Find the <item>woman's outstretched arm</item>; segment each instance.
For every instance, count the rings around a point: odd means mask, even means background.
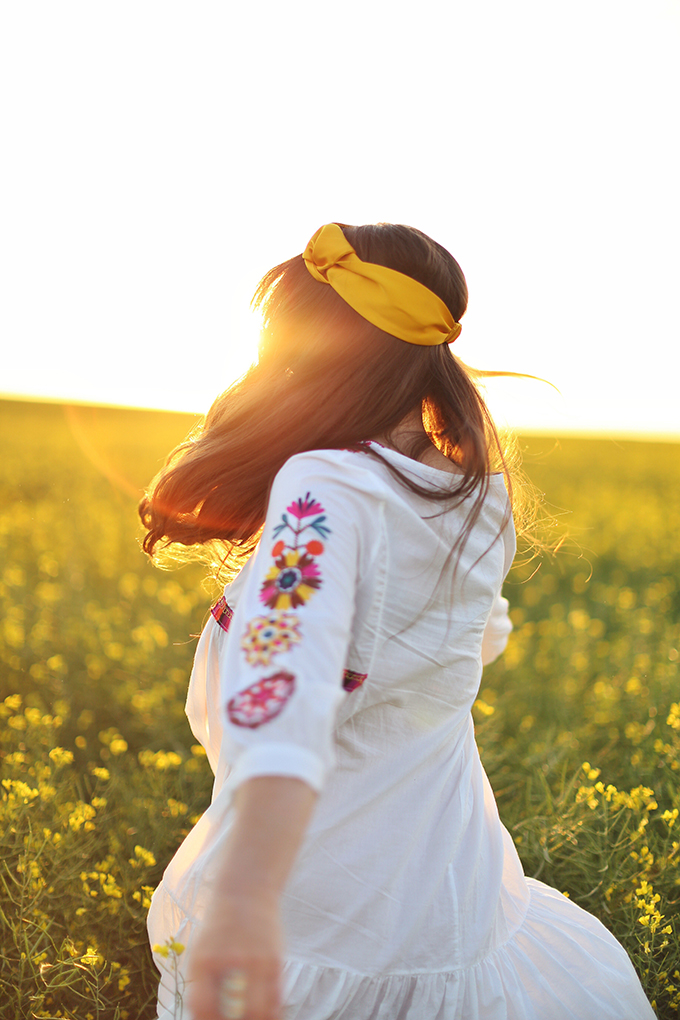
[[[300,779],[281,776],[258,776],[244,782],[235,793],[236,814],[224,859],[213,888],[209,910],[192,946],[188,962],[188,1003],[193,1020],[226,1020],[222,996],[225,980],[232,978],[234,990],[232,1016],[241,1020],[281,1020],[280,984],[282,941],[279,914],[280,896],[306,831],[317,795],[309,785]],[[246,1000],[241,1008],[238,1004],[239,999]]]
[[[217,881],[211,883],[208,914],[190,942],[187,955],[187,999],[192,1020],[224,1020],[225,1011],[219,1012],[219,992],[230,972],[246,986],[247,1008],[232,1013],[239,1020],[279,1020],[281,940],[279,920],[281,894],[304,836],[315,801],[335,763],[335,728],[339,709],[349,696],[343,685],[359,578],[373,559],[380,542],[381,505],[372,495],[364,498],[362,485],[373,485],[373,474],[358,463],[356,454],[312,450],[288,460],[273,482],[263,535],[239,595],[226,638],[211,626],[219,675],[219,694],[213,689],[213,715],[222,722],[217,774],[228,774],[235,790],[235,815],[225,840]]]

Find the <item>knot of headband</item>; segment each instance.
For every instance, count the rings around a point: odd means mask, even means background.
[[[432,291],[407,275],[380,265],[362,261],[347,240],[339,224],[331,223],[323,226],[313,235],[302,256],[310,273],[318,281],[329,284],[357,313],[383,331],[404,341],[421,346],[432,346],[454,341],[461,332],[461,327],[443,301]]]

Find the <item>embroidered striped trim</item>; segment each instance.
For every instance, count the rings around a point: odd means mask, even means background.
[[[219,625],[225,632],[228,631],[235,611],[229,606],[223,594],[211,609],[211,614]]]
[[[361,686],[367,678],[367,674],[360,673],[352,670],[346,669],[344,672],[342,685],[344,690],[349,693]]]

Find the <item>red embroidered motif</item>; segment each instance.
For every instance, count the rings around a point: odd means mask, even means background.
[[[227,603],[225,596],[223,594],[211,609],[211,614],[219,625],[224,631],[228,631],[234,614],[233,610]]]
[[[367,678],[367,674],[364,674],[347,669],[344,672],[342,685],[345,691],[351,692],[361,686]]]
[[[295,677],[290,673],[282,671],[261,680],[235,695],[228,703],[227,710],[230,721],[235,725],[253,728],[271,720],[279,714],[294,691]]]

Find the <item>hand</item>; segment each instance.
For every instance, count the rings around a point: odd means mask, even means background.
[[[315,790],[297,778],[281,776],[258,776],[246,781],[235,792],[236,813],[221,866],[217,871],[208,910],[189,952],[187,978],[187,1001],[194,1020],[281,1020],[280,978],[282,962],[282,941],[279,904],[281,893],[293,863],[316,799]],[[228,1018],[219,1001],[229,978],[244,989],[233,996],[242,1002],[243,1009],[232,1009],[232,1018]]]
[[[209,912],[196,936],[188,961],[187,984],[187,1001],[193,1020],[225,1020],[221,999],[225,980],[235,977],[233,1020],[281,1020],[280,983],[282,948],[278,901],[270,892],[253,894],[216,893]],[[242,990],[243,1009],[237,1007],[242,994]]]

